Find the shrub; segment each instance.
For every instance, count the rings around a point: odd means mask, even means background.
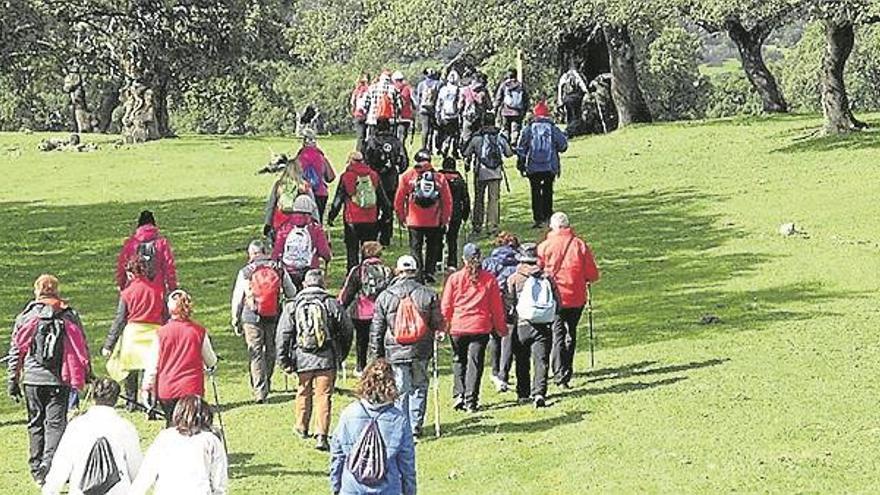
[[[694,119],[703,117],[704,77],[699,74],[699,65],[701,58],[701,48],[699,40],[680,26],[664,27],[644,50],[644,62],[640,68],[640,82],[648,104],[655,119],[666,120]]]

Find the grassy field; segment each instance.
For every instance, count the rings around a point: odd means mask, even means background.
[[[816,116],[793,116],[762,120],[731,120],[632,128],[607,136],[578,138],[564,158],[564,175],[557,188],[559,210],[567,211],[596,252],[604,277],[595,290],[597,344],[596,369],[588,369],[587,338],[581,338],[573,391],[551,390],[552,408],[515,407],[512,394],[496,395],[485,379],[484,411],[471,416],[450,411],[449,350],[442,354],[443,439],[423,441],[416,449],[421,493],[551,494],[585,493],[874,493],[880,484],[877,409],[880,345],[876,336],[880,266],[880,205],[878,197],[880,134],[870,131],[846,139],[806,138],[821,122]],[[327,457],[294,436],[291,393],[277,393],[265,407],[250,404],[244,343],[228,330],[228,297],[247,242],[260,231],[262,201],[272,179],[253,174],[268,158],[270,150],[291,150],[292,141],[275,138],[187,137],[131,148],[114,148],[105,137],[86,137],[106,144],[97,153],[37,153],[38,135],[0,134],[0,275],[0,335],[5,344],[13,317],[28,298],[31,281],[43,271],[59,274],[63,290],[83,316],[95,350],[109,327],[116,300],[113,278],[114,257],[141,209],[151,207],[176,250],[181,283],[195,294],[198,314],[224,357],[219,377],[231,452],[232,493],[327,493]],[[0,492],[35,493],[26,471],[25,409],[2,397],[0,409]],[[504,197],[504,224],[529,239],[526,181],[512,177],[513,194]],[[342,139],[323,142],[335,164],[341,164],[352,142]],[[147,446],[161,426],[132,415]],[[783,222],[795,222],[802,234],[785,238],[776,232]],[[336,411],[351,400],[349,380],[334,401]],[[704,315],[717,315],[720,324],[702,325]],[[335,262],[331,283],[338,288],[341,274]],[[333,232],[337,253],[342,249],[339,228]]]

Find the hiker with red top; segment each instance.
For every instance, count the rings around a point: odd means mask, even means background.
[[[534,108],[534,118],[523,130],[517,148],[518,159],[516,168],[530,181],[532,211],[534,223],[531,228],[545,228],[553,210],[554,181],[561,176],[561,166],[559,154],[565,152],[568,147],[567,138],[550,117],[550,111],[545,101],[541,100]]]
[[[363,74],[358,80],[356,86],[352,92],[350,98],[350,103],[351,111],[357,136],[356,147],[357,151],[362,151],[366,139],[367,131],[367,114],[369,110],[369,74]]]
[[[376,300],[375,311],[370,332],[370,348],[372,358],[384,357],[392,366],[399,395],[396,403],[399,409],[409,416],[409,424],[415,437],[421,436],[426,409],[429,381],[428,363],[432,356],[434,338],[441,337],[444,329],[437,292],[418,281],[418,266],[413,256],[405,255],[397,260],[397,276]]]
[[[312,208],[309,212],[316,220],[320,219],[314,193],[310,184],[304,177],[300,161],[290,159],[281,175],[272,186],[266,204],[265,209],[263,235],[270,239],[273,244],[278,244],[278,231],[294,214],[294,204],[297,198],[303,195],[308,196],[312,203]]]
[[[178,285],[175,261],[170,244],[166,238],[161,235],[155,221],[154,215],[151,211],[145,210],[139,214],[138,226],[133,235],[127,239],[117,259],[116,278],[117,286],[120,292],[129,284],[128,274],[126,270],[127,264],[132,258],[141,257],[147,264],[147,276],[152,280],[158,281],[166,294],[176,289]]]
[[[587,293],[590,284],[599,280],[600,274],[590,247],[574,233],[566,213],[558,212],[553,214],[550,220],[550,229],[545,240],[537,247],[537,254],[544,271],[554,279],[559,291],[559,316],[553,325],[553,342],[551,356],[554,378],[557,385],[565,389],[570,388],[570,381],[573,375],[573,365],[576,346],[577,327],[587,301]]]
[[[217,363],[217,358],[205,328],[192,319],[193,303],[191,296],[183,290],[177,289],[169,295],[167,306],[171,319],[157,331],[157,340],[152,353],[152,358],[146,369],[143,388],[157,397],[165,416],[166,426],[171,427],[174,409],[180,399],[192,395],[202,397],[204,393],[205,368],[213,368]]]
[[[365,163],[362,153],[355,151],[349,157],[347,168],[341,177],[328,217],[328,225],[332,226],[341,209],[344,209],[344,242],[346,247],[347,261],[346,269],[350,270],[360,262],[359,255],[362,243],[378,239],[380,220],[392,217],[391,204],[382,186],[379,174]]]
[[[422,150],[415,155],[415,166],[402,175],[394,202],[394,208],[401,224],[408,228],[410,253],[417,261],[425,281],[432,284],[436,281],[434,277],[437,262],[441,261],[445,231],[452,217],[453,207],[451,191],[443,175],[432,169],[430,152]]]
[[[153,397],[147,397],[139,401],[137,393],[140,388],[138,377],[145,368],[156,339],[156,331],[167,319],[163,286],[157,281],[150,280],[146,274],[146,261],[137,257],[128,262],[129,285],[120,294],[115,317],[102,348],[102,355],[108,358],[106,367],[110,377],[116,381],[122,381],[127,402],[126,406],[129,411],[135,411],[137,403],[153,405]]]
[[[30,444],[29,462],[31,475],[37,484],[42,485],[49,471],[55,453],[66,427],[69,397],[72,390],[82,390],[91,372],[90,356],[85,333],[78,313],[60,296],[58,279],[51,275],[40,275],[34,283],[34,298],[15,319],[7,359],[7,390],[10,397],[17,402],[22,399],[22,385],[28,413],[27,427]]]
[[[296,294],[296,289],[290,276],[280,263],[271,259],[265,244],[262,240],[253,240],[247,248],[248,262],[238,273],[232,295],[231,304],[231,325],[236,335],[243,335],[247,346],[250,363],[250,381],[256,403],[264,403],[271,389],[271,379],[274,370],[276,349],[275,338],[276,328],[283,301],[292,299]]]
[[[375,303],[380,294],[387,288],[393,277],[392,269],[383,263],[381,256],[383,248],[379,242],[373,241],[364,242],[361,249],[363,261],[350,269],[342,289],[337,299],[341,305],[347,308],[354,325],[356,349],[356,364],[355,375],[359,377],[362,371],[366,367],[370,328],[375,311]]]
[[[391,123],[386,119],[380,119],[375,126],[375,130],[367,140],[364,150],[363,155],[367,165],[379,174],[382,189],[389,201],[393,201],[399,184],[399,175],[405,172],[408,162],[404,146],[391,127]],[[382,215],[379,224],[379,239],[383,246],[389,247],[393,231],[393,215]]]
[[[317,145],[317,136],[314,130],[306,128],[303,132],[303,143],[295,158],[299,163],[299,167],[302,172],[303,179],[308,182],[317,204],[319,222],[323,222],[324,214],[328,202],[329,192],[328,184],[335,180],[336,174],[331,164],[324,153]]]
[[[407,138],[412,128],[414,112],[413,91],[411,85],[407,82],[403,73],[399,71],[395,71],[391,77],[393,85],[397,89],[400,99],[400,107],[396,122],[397,137],[405,144]]]
[[[367,136],[369,137],[375,130],[374,128],[379,120],[387,120],[392,123],[399,117],[401,106],[400,94],[391,79],[391,72],[386,70],[381,73],[379,77],[369,88],[369,104],[366,122],[368,126]]]
[[[445,284],[442,299],[442,313],[452,339],[454,386],[454,408],[471,412],[477,412],[479,405],[479,395],[486,350],[491,333],[495,332],[503,337],[508,333],[505,310],[501,290],[494,275],[481,267],[481,254],[477,245],[469,243],[463,247],[463,268],[450,275]]]
[[[291,209],[292,213],[278,229],[272,253],[272,259],[281,261],[297,288],[301,289],[303,276],[308,270],[319,268],[322,260],[327,264],[331,261],[332,253],[327,235],[322,226],[310,212],[316,211],[314,201],[308,196],[302,195],[297,197]]]

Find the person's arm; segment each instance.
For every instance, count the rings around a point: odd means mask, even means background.
[[[156,379],[160,350],[158,337],[152,343],[146,356],[143,383],[143,390],[148,391],[153,391]]]
[[[553,125],[552,128],[554,136],[554,140],[555,148],[558,153],[563,153],[567,151],[568,147],[568,140],[564,133],[560,130],[557,126]]]
[[[276,206],[277,202],[277,196],[278,182],[276,181],[271,188],[266,202],[264,216],[264,225],[271,227],[273,223],[273,219]],[[264,234],[268,235],[264,230]]]
[[[568,76],[568,72],[559,79],[557,87],[557,103],[559,106],[563,105],[563,90],[564,82]]]
[[[318,257],[323,259],[328,263],[332,260],[332,253],[328,238],[323,228],[317,223],[310,224],[310,228],[315,234],[313,238],[315,246],[316,254]]]
[[[507,287],[503,292],[504,299],[506,306],[506,315],[508,316],[507,323],[517,323],[512,318],[518,299],[518,295],[516,283],[517,275],[513,274],[508,278],[506,283]]]
[[[400,178],[402,179],[396,192],[394,200],[394,209],[399,221],[401,225],[406,226],[406,217],[405,200],[410,191],[410,186],[407,173]]]
[[[381,183],[376,185],[377,205],[383,219],[389,219],[393,218],[393,207],[391,201],[386,194],[384,189],[381,187]]]
[[[76,425],[70,424],[62,436],[54,455],[49,472],[45,479],[45,483],[42,489],[42,495],[59,495],[64,485],[70,478],[73,467],[73,449],[79,445],[83,440],[78,434],[80,429]]]
[[[585,272],[584,276],[589,283],[593,283],[599,280],[600,276],[600,273],[593,254],[589,246],[584,243],[584,250],[585,248],[583,264]]]
[[[216,354],[212,346],[211,341],[209,337],[206,333],[202,342],[201,351],[201,355],[206,368],[210,368],[214,367],[217,363],[218,359]]]
[[[122,444],[124,449],[125,465],[129,479],[134,480],[138,474],[143,460],[143,455],[140,446],[139,436],[133,425],[127,423],[126,429],[122,437]]]
[[[369,351],[370,359],[373,360],[384,356],[385,352],[384,345],[384,337],[387,327],[387,316],[386,311],[388,304],[386,301],[390,295],[386,295],[386,293],[381,293],[377,299],[375,304],[374,315],[370,326],[369,343]]]
[[[502,154],[506,157],[511,157],[515,155],[515,151],[511,145],[510,141],[503,135],[499,134],[498,137],[498,142],[501,149]]]
[[[228,481],[228,462],[227,457],[220,439],[213,434],[209,434],[211,455],[210,462],[210,477],[211,495],[224,495],[227,493]]]
[[[439,296],[432,291],[432,293],[429,305],[429,327],[435,334],[440,334],[445,333],[446,329],[444,323],[443,315],[441,312],[441,306]]]
[[[331,183],[336,179],[336,174],[334,169],[330,161],[324,156],[324,179],[326,183]]]
[[[455,290],[456,276],[454,275],[449,278],[444,286],[441,303],[441,313],[443,318],[447,325],[451,323],[454,312],[455,298],[454,294]]]
[[[282,291],[285,301],[289,301],[293,299],[296,295],[297,291],[296,287],[289,273],[282,267],[278,267],[281,274],[282,282]]]
[[[354,328],[353,323],[347,311],[334,299],[327,299],[327,305],[330,312],[331,319],[334,323],[334,338],[336,342],[336,349],[338,353],[336,357],[336,364],[343,362],[348,356],[352,343],[354,332]]]
[[[506,336],[508,332],[505,308],[500,288],[493,276],[488,287],[489,303],[492,314],[493,325],[496,333],[501,336]]]
[[[330,469],[329,478],[331,491],[334,495],[339,493],[341,489],[342,479],[342,475],[344,471],[347,455],[343,449],[342,439],[347,437],[346,424],[343,418],[339,418],[341,419],[331,439],[331,450]]]
[[[293,319],[294,303],[287,303],[284,307],[277,326],[276,347],[276,352],[277,360],[283,371],[288,372],[294,368],[294,364],[292,358],[293,352],[292,347],[295,331]]]
[[[118,341],[127,322],[128,313],[126,304],[123,298],[120,296],[117,307],[116,315],[103,345],[102,351],[110,354]]]
[[[531,125],[527,123],[522,129],[517,146],[517,153],[520,159],[524,161],[528,158],[529,148],[531,140]]]
[[[163,434],[160,432],[156,439],[148,449],[136,477],[133,481],[128,493],[130,495],[146,495],[149,490],[154,484],[158,477],[159,459],[169,453],[163,451],[162,444]]]
[[[409,166],[409,158],[406,153],[406,150],[403,144],[399,142],[397,147],[399,159],[398,162],[398,175],[402,174],[406,171]]]
[[[344,206],[345,200],[348,196],[343,183],[341,182],[337,186],[333,201],[327,217],[327,221],[329,225],[332,225],[338,215]]]
[[[128,279],[128,275],[126,271],[126,265],[133,251],[133,247],[130,246],[132,240],[128,239],[124,243],[122,248],[117,258],[115,278],[118,290],[121,291],[127,286]]]
[[[401,475],[401,491],[402,495],[415,495],[417,492],[417,481],[415,459],[415,453],[413,437],[409,432],[405,420],[402,420],[404,432],[399,450],[397,456],[397,461],[398,469]]]
[[[241,323],[241,317],[245,302],[246,294],[246,288],[248,283],[244,275],[244,270],[240,270],[237,275],[231,298],[231,324],[234,329],[240,329]]]
[[[442,226],[448,226],[451,220],[453,211],[453,200],[451,192],[451,188],[445,179],[440,183],[441,215],[440,221]]]
[[[464,213],[462,219],[463,223],[470,219],[471,209],[471,204],[470,193],[467,186],[466,181],[462,187],[463,191],[463,203]]]
[[[164,271],[166,288],[168,293],[178,288],[178,282],[175,259],[171,245],[167,238],[162,238],[161,247],[161,257],[164,267]]]
[[[361,265],[357,265],[350,270],[347,276],[337,299],[340,304],[345,308],[352,304],[361,288],[360,273]]]

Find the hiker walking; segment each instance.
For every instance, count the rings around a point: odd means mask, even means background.
[[[232,294],[231,303],[231,325],[235,334],[239,336],[243,335],[247,346],[250,364],[250,380],[255,402],[259,404],[265,402],[271,389],[271,379],[275,368],[276,345],[275,340],[276,328],[283,301],[292,299],[296,293],[296,288],[290,276],[281,264],[271,259],[266,244],[261,240],[253,240],[247,248],[248,263],[238,272]]]
[[[500,197],[502,180],[506,180],[503,159],[514,155],[514,151],[505,135],[501,133],[495,125],[495,118],[490,112],[484,115],[483,126],[468,140],[463,153],[466,165],[473,168],[474,178],[474,199],[472,221],[472,234],[477,235],[482,234],[485,220],[488,235],[493,236],[498,233],[500,220]]]
[[[451,191],[443,176],[435,171],[430,161],[431,157],[429,152],[422,150],[415,155],[415,166],[401,176],[401,184],[394,199],[394,210],[401,224],[408,228],[410,253],[417,261],[423,277],[429,283],[435,283],[434,275],[437,262],[441,261],[445,229],[450,224],[453,208]]]
[[[585,96],[589,91],[587,84],[583,77],[577,69],[577,64],[572,61],[569,66],[569,70],[560,77],[557,87],[557,104],[565,109],[566,133],[569,138],[586,132],[586,127],[583,121],[583,101]]]
[[[452,198],[452,213],[445,233],[446,257],[445,267],[455,270],[458,266],[458,252],[459,234],[462,224],[470,218],[471,210],[470,197],[465,179],[456,169],[456,159],[450,156],[443,159],[442,168],[439,172],[444,178],[449,187]]]
[[[446,82],[438,91],[435,113],[438,130],[438,143],[439,153],[445,157],[450,156],[459,157],[460,136],[461,130],[461,91],[459,85],[459,77],[457,72],[451,71],[447,77]]]
[[[42,485],[51,466],[54,455],[67,425],[68,404],[71,391],[83,389],[87,378],[91,372],[90,356],[86,337],[79,315],[60,295],[58,279],[51,275],[39,275],[34,284],[34,298],[15,319],[7,360],[7,390],[11,398],[18,402],[24,394],[28,414],[29,462],[31,475],[37,484]]]
[[[168,296],[168,310],[171,319],[157,331],[158,338],[153,350],[152,357],[145,373],[144,384],[144,391],[154,393],[158,399],[166,420],[166,425],[170,427],[173,423],[173,415],[176,405],[181,398],[192,395],[204,396],[205,368],[213,368],[217,363],[217,358],[205,328],[198,323],[192,320],[193,302],[191,296],[185,291],[177,289]]]
[[[102,355],[108,358],[106,366],[109,377],[124,383],[124,392],[127,399],[126,409],[134,412],[137,403],[146,403],[150,408],[155,404],[155,397],[144,397],[145,401],[138,400],[138,391],[142,388],[138,378],[146,368],[157,337],[157,329],[167,321],[166,307],[164,299],[164,288],[159,281],[150,280],[147,275],[147,262],[143,257],[139,256],[130,260],[127,268],[129,284],[120,294],[115,317],[102,348]]]
[[[354,89],[351,94],[349,103],[356,133],[356,150],[362,151],[367,135],[367,116],[369,109],[369,74],[363,74],[358,80]]]
[[[418,110],[422,135],[422,141],[421,148],[432,152],[439,147],[436,142],[437,127],[436,114],[436,106],[439,89],[442,85],[439,74],[434,68],[426,68],[424,72],[424,79],[417,85],[414,100],[415,106]]]
[[[510,143],[518,143],[520,131],[526,111],[529,107],[529,96],[523,84],[518,78],[518,73],[516,69],[510,68],[507,72],[505,79],[500,83],[495,94],[495,107],[503,129]]]
[[[177,288],[177,277],[175,260],[170,243],[165,237],[161,235],[153,213],[148,210],[143,210],[139,216],[137,229],[125,242],[117,258],[116,273],[116,281],[119,291],[125,290],[129,282],[127,268],[129,260],[140,257],[146,262],[147,278],[158,282],[163,288],[165,295]]]
[[[395,374],[390,365],[383,359],[378,359],[367,367],[356,390],[358,400],[349,405],[342,411],[331,447],[330,478],[331,491],[335,494],[367,494],[416,495],[416,482],[415,449],[406,414],[393,405],[399,394],[395,386]]]
[[[553,338],[551,355],[554,379],[557,385],[563,388],[570,388],[570,381],[573,375],[573,366],[577,334],[577,327],[586,304],[588,285],[598,280],[600,275],[591,250],[587,244],[575,234],[565,213],[557,212],[550,219],[550,229],[545,240],[537,247],[537,255],[545,271],[557,284],[559,295],[559,315],[553,325]]]
[[[368,129],[367,134],[368,138],[376,130],[375,127],[380,120],[386,120],[393,123],[398,117],[401,107],[400,94],[391,79],[391,74],[389,70],[384,70],[376,81],[369,87],[369,105],[367,115],[367,121]]]
[[[408,161],[403,144],[391,128],[390,120],[384,119],[377,122],[376,131],[367,141],[363,155],[366,162],[370,167],[379,174],[382,189],[386,197],[392,202],[398,188],[399,176],[407,169]],[[382,216],[379,225],[379,239],[383,246],[389,247],[393,232],[393,215]]]
[[[522,244],[517,258],[519,262],[515,273],[508,278],[505,294],[508,307],[512,308],[514,329],[511,335],[512,346],[516,361],[516,390],[519,403],[533,402],[536,408],[546,407],[549,363],[553,334],[552,327],[557,318],[559,294],[553,279],[538,266],[537,244],[532,243]],[[530,360],[534,368],[534,376],[530,382]]]
[[[329,193],[328,184],[335,180],[336,174],[331,164],[324,153],[317,145],[317,137],[315,131],[311,129],[305,129],[303,133],[303,143],[294,160],[299,162],[299,167],[302,172],[302,176],[308,182],[317,205],[319,221],[323,222],[324,214],[328,201]]]
[[[141,467],[128,494],[133,495],[146,495],[150,488],[154,487],[153,495],[197,494],[202,495],[226,495],[228,483],[228,460],[222,441],[212,430],[214,412],[211,406],[198,395],[190,395],[181,398],[174,409],[169,427],[161,431],[147,450]]]
[[[268,196],[265,208],[263,234],[277,247],[279,239],[278,230],[296,213],[307,213],[317,220],[321,219],[310,183],[304,179],[301,163],[296,159],[290,160],[279,178],[273,185]],[[298,212],[294,211],[296,199],[303,195],[308,196],[311,201],[311,209],[307,212],[302,211]]]
[[[81,495],[89,489],[108,483],[115,473],[117,480],[108,490],[100,492],[109,495],[127,495],[141,465],[142,459],[139,435],[133,424],[120,416],[114,409],[120,395],[120,385],[110,378],[101,378],[93,383],[91,395],[94,403],[85,413],[75,418],[68,424],[52,462],[51,467],[42,490],[42,495],[59,495],[64,485],[69,483],[67,493],[71,495]],[[102,461],[109,461],[101,471],[93,468]]]
[[[338,298],[339,303],[347,309],[354,325],[356,349],[356,362],[355,375],[359,377],[366,366],[369,343],[370,328],[375,312],[375,305],[379,296],[391,282],[393,277],[392,269],[382,262],[381,255],[383,248],[381,244],[375,241],[366,241],[361,248],[363,261],[350,269]]]
[[[324,273],[320,270],[311,270],[305,274],[302,291],[290,302],[286,303],[279,323],[278,360],[283,370],[288,374],[297,373],[299,384],[295,402],[296,432],[304,438],[308,438],[311,431],[316,434],[316,450],[329,450],[328,436],[331,417],[331,401],[338,367],[346,358],[351,344],[353,329],[352,321],[342,306],[325,290]],[[315,428],[309,429],[314,408]]]
[[[476,413],[479,406],[479,394],[486,349],[491,333],[495,332],[502,336],[508,333],[501,291],[494,276],[481,268],[481,252],[475,244],[468,243],[463,247],[463,255],[464,267],[450,276],[446,282],[442,298],[442,314],[447,324],[452,341],[454,385],[454,408]]]
[[[396,71],[391,76],[392,82],[399,95],[400,105],[399,112],[395,122],[397,138],[405,145],[413,123],[414,111],[413,90],[410,84],[406,80],[402,72]]]
[[[473,75],[470,84],[463,89],[460,96],[461,100],[460,105],[462,109],[461,145],[463,149],[468,143],[473,135],[482,127],[487,115],[492,115],[494,122],[494,116],[492,112],[493,99],[488,89],[488,80],[485,74],[478,72]]]
[[[507,280],[516,270],[519,263],[517,259],[520,244],[519,240],[515,235],[505,232],[500,232],[495,240],[495,246],[488,257],[483,259],[482,268],[494,276],[506,301]],[[513,348],[511,340],[511,334],[515,329],[511,320],[511,307],[506,304],[509,334],[503,337],[496,333],[490,335],[489,349],[492,371],[492,380],[498,392],[505,392],[509,390],[509,376],[513,360]]]
[[[435,291],[419,282],[417,262],[412,256],[404,255],[397,260],[397,275],[388,287],[376,300],[375,312],[370,333],[370,348],[372,357],[383,357],[391,364],[398,393],[397,405],[408,417],[413,436],[420,438],[426,412],[429,381],[428,365],[433,353],[433,339],[441,335],[444,331],[438,295]]]
[[[295,200],[291,209],[292,213],[283,224],[279,226],[276,235],[276,240],[272,253],[272,259],[281,261],[285,269],[289,274],[297,289],[301,288],[304,275],[308,270],[320,268],[322,259],[326,264],[332,260],[332,253],[327,235],[321,224],[314,217],[310,212],[314,211],[315,205],[313,200],[307,195],[301,195]]]
[[[543,99],[535,107],[533,112],[534,118],[523,130],[517,149],[518,159],[517,166],[521,173],[529,179],[531,191],[531,203],[534,223],[531,228],[538,228],[545,227],[553,211],[554,181],[561,176],[561,167],[559,154],[567,151],[568,141],[564,134],[556,125],[550,117],[550,111]]]
[[[344,241],[346,248],[346,269],[349,271],[360,262],[359,256],[363,243],[378,240],[380,220],[393,217],[391,203],[382,186],[379,174],[366,164],[361,153],[356,151],[350,154],[346,170],[341,176],[328,217],[328,223],[331,227],[340,210],[344,209]]]

